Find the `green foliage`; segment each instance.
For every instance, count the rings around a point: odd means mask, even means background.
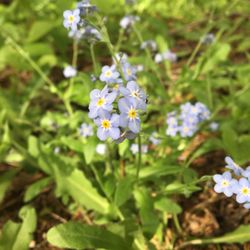
[[[131,249],[124,239],[117,235],[103,228],[95,226],[84,225],[79,223],[70,222],[66,224],[62,224],[51,229],[50,230],[47,235],[47,238],[50,243],[56,246],[63,248],[83,249],[92,248],[99,248],[113,250],[121,249],[122,250],[127,250]]]
[[[9,221],[4,225],[0,239],[0,249],[3,250],[27,250],[29,249],[29,245],[32,239],[32,235],[36,228],[36,219],[37,221],[35,209],[27,206],[21,209],[19,213],[19,216],[22,221],[22,223],[14,223],[16,222]]]

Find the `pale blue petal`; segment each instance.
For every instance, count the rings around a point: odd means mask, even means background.
[[[114,140],[117,140],[120,136],[120,129],[118,128],[113,128],[111,129],[110,129],[109,133],[111,138]]]
[[[103,141],[107,139],[109,135],[109,134],[108,130],[102,129],[104,128],[99,127],[97,131],[97,135],[100,140]]]
[[[133,121],[129,121],[129,122],[128,126],[130,130],[134,133],[139,133],[140,131],[140,120],[137,119]]]

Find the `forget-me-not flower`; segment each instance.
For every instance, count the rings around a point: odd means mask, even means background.
[[[122,70],[126,81],[131,81],[136,79],[136,68],[132,66],[128,63],[124,63],[123,65],[122,63]]]
[[[239,203],[243,203],[248,202],[249,204],[250,200],[250,183],[248,179],[244,178],[240,178],[233,186],[233,190],[236,195],[236,201]]]
[[[120,137],[119,120],[120,116],[117,114],[111,114],[107,112],[102,112],[98,118],[96,119],[95,120],[96,125],[98,126],[97,135],[99,139],[103,141],[110,137],[114,140],[116,140]]]
[[[227,162],[226,168],[233,170],[236,175],[240,176],[243,172],[244,170],[237,164],[233,161],[231,157],[227,156],[225,159],[226,164]]]
[[[146,95],[143,90],[140,89],[138,85],[135,81],[129,81],[127,84],[126,88],[121,86],[120,91],[125,98],[129,100],[133,100],[136,101],[138,108],[144,110],[146,109]]]
[[[65,12],[63,13],[64,19],[64,27],[68,29],[70,28],[70,29],[74,31],[75,30],[77,30],[77,26],[80,21],[80,10],[78,9],[76,9],[72,11],[70,10],[63,11]]]
[[[117,95],[115,92],[113,92],[109,93],[109,90],[107,86],[105,86],[101,91],[97,89],[94,89],[90,94],[91,101],[89,105],[89,117],[93,119],[97,117],[101,112],[106,111],[111,112],[113,108],[112,102],[113,103]]]
[[[105,65],[102,69],[102,72],[100,76],[100,80],[103,82],[106,82],[108,84],[115,83],[119,77],[120,75],[118,71],[116,70],[116,66],[114,65],[110,66],[112,67],[106,66]]]
[[[139,133],[140,131],[140,121],[138,104],[134,100],[133,102],[129,102],[129,100],[124,98],[123,98],[119,100],[118,105],[120,112],[121,112],[120,117],[120,126],[124,128],[128,127],[133,133]]]
[[[82,123],[79,130],[80,135],[84,137],[85,138],[93,135],[94,134],[92,125],[84,123]]]
[[[226,172],[221,175],[217,174],[213,176],[213,178],[216,183],[216,184],[214,187],[215,192],[219,193],[223,193],[228,197],[232,196],[234,192],[235,188],[233,187],[237,184],[237,180],[233,179],[231,174],[230,172]]]
[[[131,27],[134,23],[140,20],[141,19],[137,16],[128,15],[121,19],[120,24],[120,25],[123,29],[127,29]]]

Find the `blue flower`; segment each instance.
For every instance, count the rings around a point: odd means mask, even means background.
[[[115,92],[109,93],[109,90],[107,86],[105,86],[101,91],[97,89],[94,89],[90,94],[91,101],[89,105],[89,117],[93,119],[97,117],[100,113],[104,111],[108,111],[111,112],[113,108],[112,102],[113,103],[117,95]]]
[[[226,168],[233,170],[236,175],[239,176],[243,173],[244,170],[237,164],[233,161],[231,157],[227,156],[225,159],[226,164],[227,162]]]
[[[102,69],[102,72],[100,76],[100,80],[107,83],[107,84],[114,83],[116,82],[120,75],[119,72],[116,71],[116,66],[114,65],[110,66],[112,67],[106,66],[105,65]]]
[[[131,66],[129,63],[125,63],[123,64],[122,65],[122,70],[126,81],[131,81],[136,79],[136,68]]]
[[[140,20],[141,19],[137,16],[127,15],[129,16],[125,16],[120,22],[120,26],[124,29],[127,29],[131,27],[134,23]]]
[[[69,65],[65,67],[63,73],[66,78],[71,78],[76,76],[77,72],[77,70],[73,67]]]
[[[217,174],[213,176],[213,178],[216,183],[216,184],[214,187],[215,192],[219,193],[223,193],[228,197],[232,196],[235,190],[235,185],[237,184],[237,180],[233,179],[230,172],[226,172],[221,175]]]
[[[152,51],[156,51],[157,49],[157,45],[155,41],[153,40],[149,40],[145,41],[142,43],[140,48],[142,49],[146,49],[147,48],[151,50]]]
[[[141,90],[135,81],[129,81],[127,84],[126,88],[121,86],[120,91],[125,98],[129,100],[135,100],[138,105],[136,106],[140,109],[145,110],[147,105],[146,104],[146,95],[143,90]]]
[[[209,33],[205,35],[205,36],[201,38],[201,42],[204,44],[211,44],[215,41],[215,37],[213,33]]]
[[[179,131],[178,120],[176,116],[176,112],[171,112],[169,113],[168,113],[166,122],[168,126],[166,130],[166,135],[173,137],[176,136],[176,135]]]
[[[196,124],[192,124],[187,122],[183,122],[181,126],[180,125],[179,130],[181,137],[192,137],[196,132],[198,128],[197,128]]]
[[[244,171],[243,169],[242,175],[247,178],[250,179],[250,166],[248,166]]]
[[[168,51],[161,53],[156,54],[155,57],[155,61],[156,63],[160,63],[164,61],[176,62],[177,60],[177,55],[174,53],[168,50]]]
[[[151,141],[153,145],[157,145],[161,143],[161,139],[157,138],[158,136],[157,132],[154,132],[150,135],[149,140],[150,141]]]
[[[129,102],[129,100],[124,98],[123,98],[119,100],[118,105],[119,109],[121,113],[120,118],[120,126],[124,128],[128,127],[133,133],[139,133],[140,131],[140,120],[138,107],[138,103],[134,101],[133,102]]]
[[[116,63],[116,61],[117,61],[122,64],[127,63],[128,55],[126,53],[120,52],[118,54],[117,52],[113,58],[113,62]]]
[[[219,124],[216,122],[212,122],[209,126],[212,131],[217,131],[219,127]]]
[[[233,184],[233,190],[236,195],[236,201],[239,203],[245,203],[245,202],[249,203],[250,201],[250,184],[249,180],[245,178],[240,178],[239,181]]]
[[[97,9],[98,8],[94,5],[91,5],[90,2],[90,0],[82,0],[82,1],[77,3],[77,8],[80,9],[82,15],[90,14],[96,11]]]
[[[79,131],[80,135],[84,137],[85,138],[93,135],[93,127],[89,124],[83,123],[80,127]]]
[[[246,203],[243,205],[245,207],[243,208],[250,209],[250,202]]]
[[[110,137],[114,140],[116,140],[120,137],[119,120],[120,116],[117,114],[111,114],[107,112],[102,112],[99,118],[95,119],[95,122],[98,127],[97,134],[98,138],[103,141]]]
[[[68,29],[70,28],[74,31],[75,30],[77,30],[77,25],[80,21],[80,10],[78,9],[76,9],[72,11],[68,10],[64,11],[63,15],[64,17],[64,27]]]

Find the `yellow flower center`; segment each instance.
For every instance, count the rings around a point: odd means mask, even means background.
[[[105,76],[107,77],[111,77],[112,76],[112,72],[109,70],[105,72]]]
[[[128,76],[130,76],[132,73],[132,71],[128,68],[126,71]]]
[[[222,186],[225,187],[229,186],[229,182],[227,180],[223,180],[222,182]]]
[[[243,189],[242,187],[241,193],[244,195],[249,195],[249,188],[245,187]]]
[[[184,127],[183,130],[185,132],[189,132],[189,128],[188,127]]]
[[[76,18],[72,15],[70,15],[68,19],[69,21],[69,22],[73,23],[75,19]]]
[[[102,120],[102,128],[107,129],[109,129],[111,126],[111,124],[109,120],[105,119],[106,120]]]
[[[119,84],[115,84],[117,85],[114,85],[113,89],[116,90],[120,89],[119,88]]]
[[[133,108],[131,108],[128,113],[128,117],[132,119],[135,119],[137,117],[137,113],[135,109]]]
[[[140,98],[140,96],[138,92],[138,89],[137,91],[133,91],[131,94],[131,96],[136,98]]]
[[[98,107],[102,107],[105,103],[105,99],[103,98],[99,98],[97,102],[97,105]]]

